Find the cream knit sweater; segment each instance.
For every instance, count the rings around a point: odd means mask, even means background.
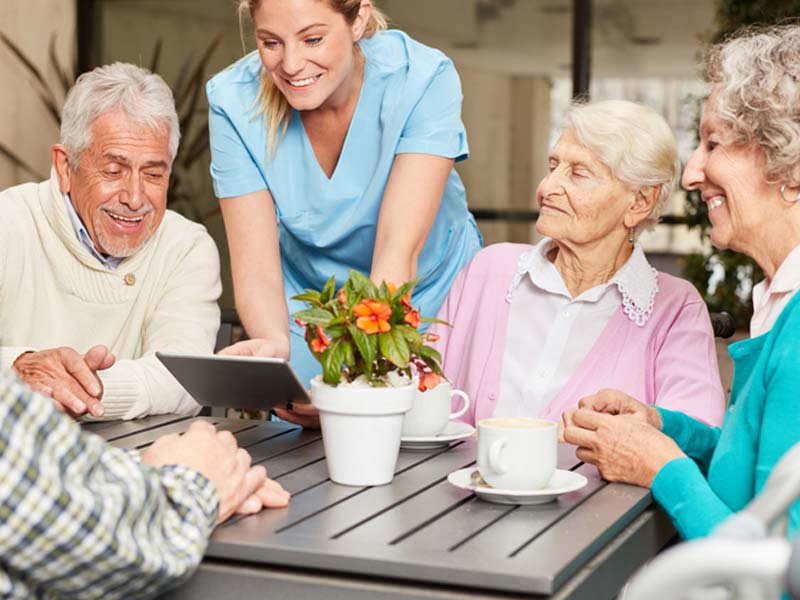
[[[124,260],[116,271],[106,269],[78,240],[68,216],[55,174],[48,181],[21,185],[0,192],[0,368],[8,367],[23,350],[69,346],[82,353],[97,344],[106,344],[117,358],[115,366],[99,374],[104,386],[103,404],[108,418],[131,419],[151,414],[168,413],[191,414],[199,408],[155,357],[156,350],[190,353],[212,353],[221,315],[216,302],[221,292],[219,259],[216,246],[204,228],[168,210],[157,232],[136,254]]]

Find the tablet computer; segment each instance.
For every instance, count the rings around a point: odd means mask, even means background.
[[[165,352],[156,352],[157,357],[198,404],[205,406],[255,410],[268,410],[274,407],[283,407],[289,403],[310,403],[308,393],[287,361],[283,359],[218,355],[188,355]]]

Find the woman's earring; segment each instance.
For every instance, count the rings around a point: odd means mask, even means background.
[[[632,245],[633,245],[635,241],[634,236],[635,232],[635,228],[631,227],[632,228],[629,228],[628,238],[628,242]]]
[[[789,204],[793,204],[799,201],[800,199],[800,193],[799,191],[796,197],[792,199],[792,198],[787,199],[785,195],[786,185],[781,185],[780,190],[780,194],[783,200]]]

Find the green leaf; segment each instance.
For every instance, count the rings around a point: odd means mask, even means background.
[[[353,368],[356,363],[355,355],[354,353],[352,344],[347,341],[348,340],[343,340],[343,347],[345,351],[343,361],[348,368]]]
[[[366,297],[376,297],[378,293],[378,289],[370,279],[361,273],[354,270],[349,271],[349,275],[356,293],[362,294]]]
[[[406,282],[398,288],[393,296],[394,299],[400,300],[404,296],[412,291],[418,281],[419,280],[415,279]]]
[[[308,324],[320,324],[325,325],[334,318],[333,314],[330,312],[321,308],[312,308],[295,312],[293,317]]]
[[[293,296],[292,299],[293,300],[305,302],[313,304],[322,304],[321,300],[321,296],[320,292],[313,290],[307,289],[304,293],[297,295]]]
[[[390,292],[386,281],[382,281],[378,289],[377,297],[382,301],[388,304],[391,302],[392,295]]]
[[[373,368],[373,364],[377,356],[378,341],[375,335],[368,335],[353,325],[348,325],[348,331],[355,342],[356,346],[364,361],[365,372],[370,378]]]
[[[337,385],[340,380],[342,366],[345,361],[347,350],[347,343],[342,339],[335,339],[321,357],[321,362],[323,370],[323,382],[333,385]]]
[[[379,347],[382,355],[397,367],[403,368],[407,367],[410,357],[410,350],[407,342],[401,331],[400,333],[396,328],[392,328],[389,332],[378,334]]]
[[[395,325],[393,330],[399,331],[410,345],[414,346],[418,345],[422,343],[422,335],[415,329],[407,325]]]
[[[452,326],[451,324],[447,322],[437,318],[427,317],[422,317],[420,322],[427,323],[435,323],[444,325],[449,327],[453,327]]]
[[[321,293],[321,300],[323,304],[328,302],[332,300],[334,296],[335,292],[335,277],[331,276],[329,280],[326,283]]]
[[[417,351],[420,357],[424,359],[429,358],[434,360],[441,363],[441,354],[435,349],[431,347],[426,345],[422,345]]]

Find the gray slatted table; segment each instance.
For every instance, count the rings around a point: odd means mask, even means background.
[[[401,451],[394,481],[388,486],[360,488],[337,485],[328,479],[320,433],[282,424],[198,416],[234,433],[242,447],[293,495],[290,507],[232,520],[215,531],[200,569],[187,584],[167,596],[171,598],[479,598],[557,597],[561,598],[611,598],[634,570],[654,554],[675,534],[662,512],[652,508],[650,492],[637,487],[603,482],[592,467],[576,460],[572,446],[559,448],[559,467],[577,470],[590,480],[585,489],[561,496],[557,502],[535,506],[510,506],[487,503],[447,483],[447,473],[474,464],[476,443],[471,439],[438,450]],[[143,448],[163,434],[185,430],[193,419],[162,415],[133,422],[96,423],[85,426],[121,448]]]

